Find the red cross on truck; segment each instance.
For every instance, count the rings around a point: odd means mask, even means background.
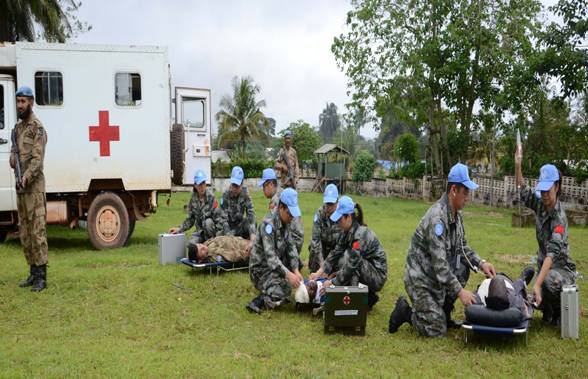
[[[47,199],[47,223],[73,227],[86,225],[91,243],[98,249],[120,247],[129,243],[136,221],[143,219],[157,208],[157,193],[170,193],[172,185],[191,185],[195,170],[202,169],[211,178],[211,139],[210,90],[184,87],[172,87],[167,48],[159,46],[130,46],[63,44],[17,42],[0,45],[0,243],[18,229],[14,174],[8,164],[11,132],[17,120],[14,95],[17,87],[26,86],[34,89],[35,101],[33,110],[44,126],[48,136],[44,164]]]

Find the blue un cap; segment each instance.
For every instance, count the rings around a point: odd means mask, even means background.
[[[197,170],[194,177],[194,184],[198,185],[206,181],[207,178],[205,173],[201,170]]]
[[[239,186],[242,184],[244,177],[244,172],[242,168],[238,166],[235,166],[232,170],[231,172],[230,183],[235,184]]]
[[[26,86],[22,86],[17,89],[15,96],[18,97],[34,97],[33,92],[31,88]]]
[[[476,190],[479,186],[470,179],[468,172],[468,167],[462,163],[458,163],[452,167],[449,173],[448,178],[448,183],[458,183],[462,184],[466,187],[471,190]]]
[[[554,165],[550,164],[546,164],[541,167],[540,172],[540,176],[536,187],[536,191],[548,191],[552,187],[554,183],[560,179],[558,169]]]
[[[338,190],[335,184],[329,184],[325,189],[323,199],[323,203],[336,203],[338,198]]]
[[[277,180],[277,177],[275,172],[272,168],[268,168],[263,170],[262,176],[258,184],[261,187],[263,187],[264,183],[269,180]]]
[[[280,195],[280,201],[285,204],[286,204],[290,212],[293,217],[300,217],[301,213],[300,209],[298,205],[298,197],[297,193],[294,189],[290,188],[286,188]]]
[[[352,214],[354,213],[355,204],[352,199],[348,196],[342,196],[338,202],[337,208],[330,217],[333,222],[337,222],[343,215]]]

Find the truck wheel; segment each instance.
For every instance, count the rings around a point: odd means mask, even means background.
[[[183,125],[179,124],[174,124],[170,133],[170,150],[171,168],[173,171],[173,175],[172,180],[174,184],[179,185],[183,185],[183,179],[185,162],[184,157],[185,144],[184,135]]]
[[[124,246],[129,246],[131,238],[132,235],[135,229],[136,220],[129,220],[129,230],[126,241],[125,240]]]
[[[88,215],[87,220],[89,237],[92,244],[97,250],[122,247],[129,237],[130,223],[128,212],[124,203],[119,196],[111,192],[107,192],[99,195],[93,200],[88,211]]]

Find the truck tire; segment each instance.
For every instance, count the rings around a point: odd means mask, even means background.
[[[130,243],[131,237],[135,229],[136,220],[129,220],[129,230],[127,238],[124,244],[125,247],[130,245]]]
[[[177,185],[183,185],[183,179],[185,163],[184,157],[185,143],[183,125],[179,124],[174,124],[170,133],[170,150],[171,168],[173,172],[172,182]]]
[[[97,196],[92,202],[88,211],[87,224],[89,237],[92,244],[97,250],[122,247],[126,242],[129,237],[130,225],[129,215],[126,207],[124,203],[118,195],[112,192],[105,192]]]

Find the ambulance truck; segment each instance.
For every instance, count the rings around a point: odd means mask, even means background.
[[[33,111],[42,122],[48,135],[44,164],[47,199],[47,223],[75,227],[81,221],[85,222],[92,245],[98,249],[121,247],[129,243],[136,222],[156,210],[158,193],[171,191],[172,184],[189,186],[197,169],[203,169],[211,178],[211,92],[207,89],[176,87],[172,89],[167,49],[159,46],[123,46],[16,42],[0,44],[0,242],[4,241],[9,233],[17,231],[18,223],[14,173],[8,162],[11,146],[11,132],[16,123],[15,90],[22,85],[32,88],[35,96]]]

